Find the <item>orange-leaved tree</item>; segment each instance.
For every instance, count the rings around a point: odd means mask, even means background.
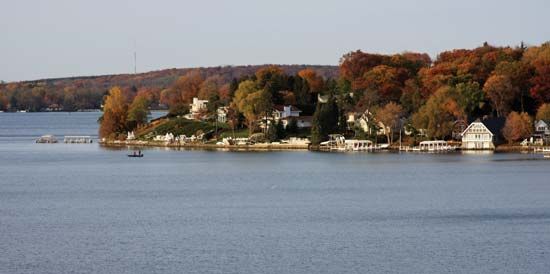
[[[393,141],[393,130],[399,127],[400,119],[403,113],[403,108],[399,105],[393,102],[390,102],[376,112],[376,119],[384,125],[384,131],[387,138],[387,141],[390,145]]]
[[[489,77],[484,86],[483,89],[487,96],[490,100],[496,112],[498,117],[502,117],[507,115],[510,110],[512,102],[518,93],[518,89],[513,84],[511,80],[508,76],[500,75],[494,75]]]
[[[298,75],[302,78],[306,80],[310,88],[310,92],[314,93],[318,93],[322,91],[324,85],[324,81],[322,77],[317,74],[313,69],[308,68],[302,70],[298,72]]]
[[[530,137],[533,132],[533,122],[531,117],[525,112],[521,113],[515,112],[511,112],[507,117],[504,128],[502,130],[503,136],[510,144]]]

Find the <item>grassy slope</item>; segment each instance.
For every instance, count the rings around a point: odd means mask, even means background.
[[[164,119],[161,119],[154,122],[143,128],[139,129],[136,133],[138,139],[144,139],[151,138],[156,135],[164,135],[168,133],[172,133],[176,136],[183,135],[189,136],[196,135],[198,131],[203,131],[201,132],[207,133],[215,130],[216,126],[212,123],[189,120],[184,118],[168,118]],[[226,125],[218,125],[218,129],[223,129]]]

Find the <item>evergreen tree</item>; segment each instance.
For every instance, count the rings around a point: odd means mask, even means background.
[[[235,93],[239,86],[239,82],[238,79],[234,78],[233,78],[230,84],[229,90],[230,98],[232,99],[234,97]]]
[[[216,114],[218,108],[223,106],[223,103],[219,95],[217,94],[212,94],[208,99],[207,108],[208,112],[212,114]]]
[[[314,145],[319,145],[323,140],[324,139],[321,128],[321,112],[322,110],[321,103],[317,103],[316,109],[313,116],[311,134],[311,143]]]
[[[277,126],[272,123],[268,125],[267,136],[266,136],[269,141],[272,142],[277,141],[279,138],[277,130]]]
[[[338,107],[333,97],[331,95],[327,103],[318,103],[316,110],[313,117],[312,132],[311,131],[312,137],[311,143],[316,145],[325,140],[326,140],[328,135],[334,133],[339,132],[339,112]]]
[[[276,130],[278,139],[282,139],[286,138],[286,131],[281,121],[282,120],[279,120],[276,125]]]
[[[150,113],[148,108],[149,102],[144,95],[137,95],[134,99],[129,107],[128,112],[127,126],[128,130],[132,130],[141,125],[147,123],[147,120]]]
[[[286,131],[289,133],[294,134],[298,133],[298,127],[297,120],[295,118],[291,118],[286,128]]]

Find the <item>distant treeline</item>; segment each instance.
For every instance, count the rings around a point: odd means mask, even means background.
[[[72,111],[80,109],[99,109],[104,97],[110,88],[114,86],[133,91],[143,90],[153,96],[152,107],[158,107],[162,91],[172,86],[178,78],[192,71],[197,72],[205,79],[215,76],[218,81],[229,83],[233,80],[252,75],[258,70],[270,65],[252,65],[248,66],[226,66],[203,68],[169,69],[136,74],[107,75],[99,76],[78,77],[47,79],[7,83],[0,83],[0,110],[15,110],[44,111],[51,107],[55,110],[62,110]],[[321,76],[327,78],[338,78],[338,66],[296,65],[278,65],[284,72],[293,75],[306,68],[312,68]]]

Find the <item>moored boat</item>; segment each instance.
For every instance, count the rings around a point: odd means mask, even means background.
[[[57,138],[53,135],[44,135],[40,137],[36,140],[36,143],[50,143],[48,144],[54,143],[58,143],[58,142]]]
[[[439,140],[436,140],[432,141],[424,141],[420,142],[419,146],[413,147],[412,148],[408,147],[399,149],[402,151],[423,152],[445,152],[454,151],[458,149],[458,147],[456,146],[449,145],[447,141]]]
[[[339,134],[331,134],[328,141],[321,142],[319,146],[320,150],[337,151],[371,151],[383,149],[387,149],[389,145],[385,144],[381,144],[375,145],[372,141],[368,140],[358,140],[356,139],[346,140],[344,136]]]

